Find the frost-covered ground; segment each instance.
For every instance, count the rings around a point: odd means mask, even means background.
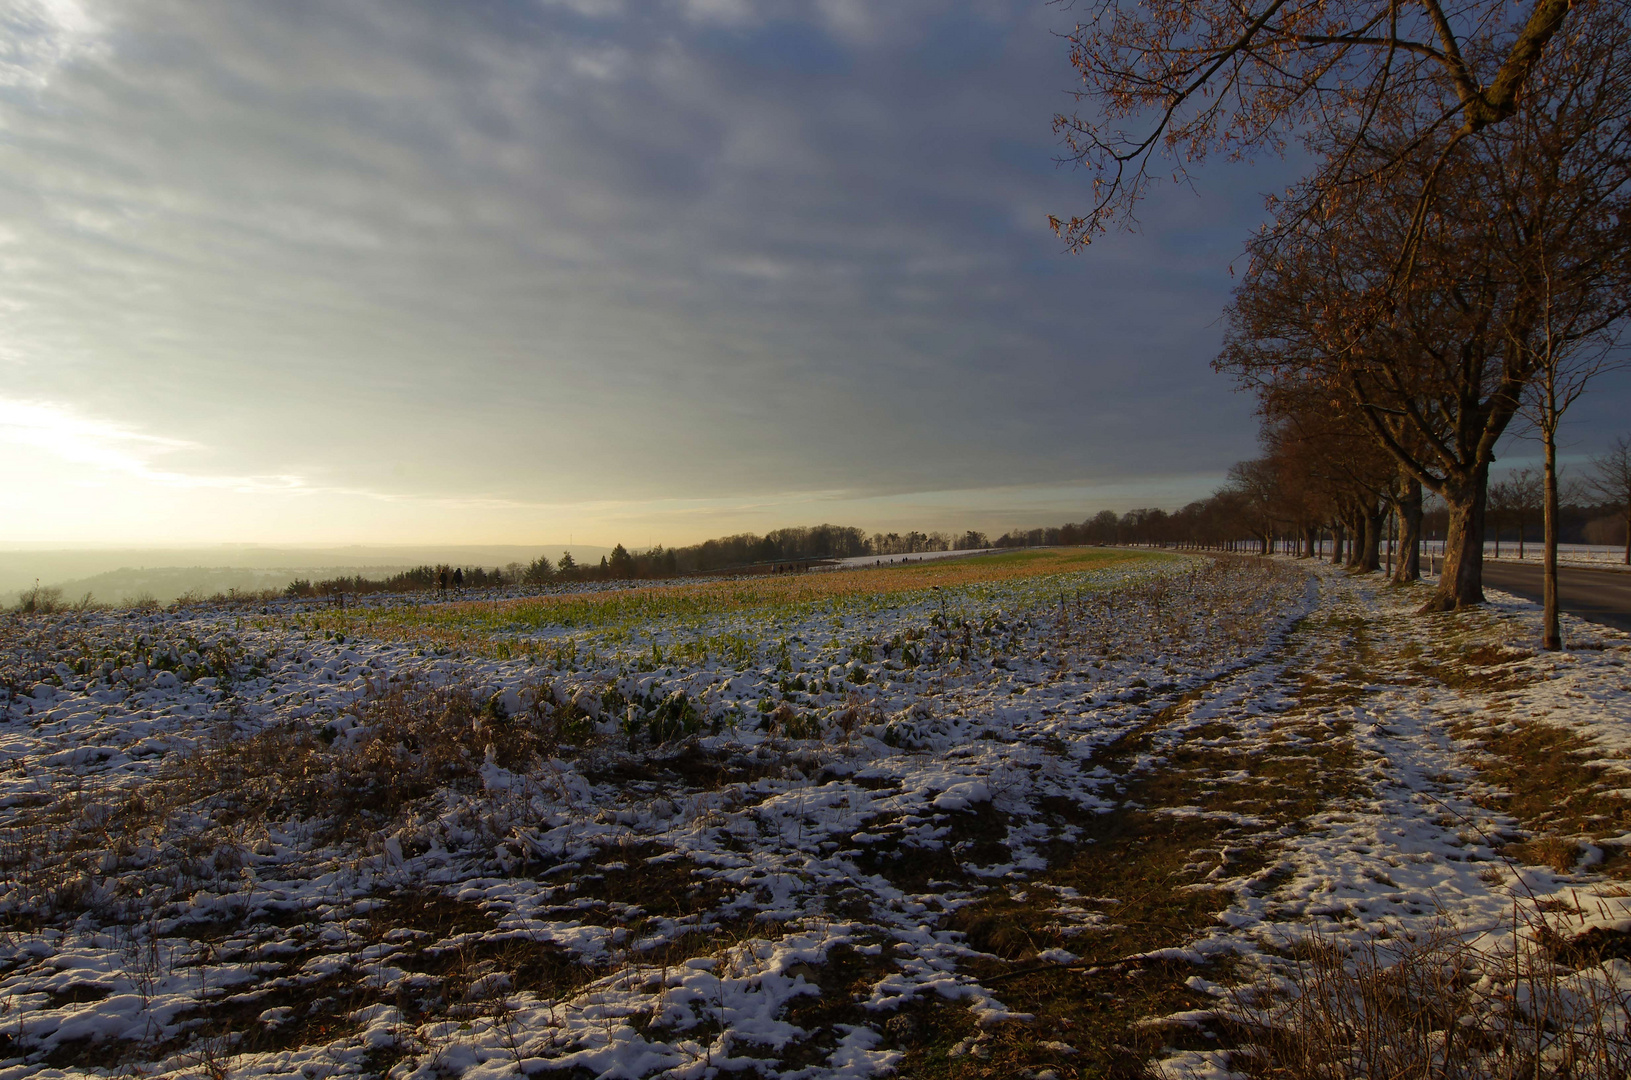
[[[1603,569],[1631,569],[1624,565],[1624,546],[1587,545],[1579,544],[1558,544],[1558,560],[1560,565],[1572,565]],[[1515,562],[1520,561],[1520,548],[1514,541],[1500,544],[1498,553],[1493,543],[1486,543],[1486,558]],[[1544,560],[1544,544],[1530,543],[1523,546],[1521,561],[1538,564]]]
[[[1251,989],[1294,988],[1298,948],[1461,934],[1489,949],[1538,936],[1577,973],[1567,989],[1630,984],[1622,847],[1631,841],[1631,652],[1626,635],[1566,620],[1572,652],[1539,655],[1533,605],[1500,596],[1488,610],[1422,619],[1414,592],[1287,560],[1038,552],[910,567],[640,590],[598,589],[506,603],[376,602],[344,612],[287,607],[11,618],[0,648],[0,1077],[84,1073],[165,1076],[780,1076],[1133,1074],[1153,1061],[1169,1073],[1225,1071]]]
[[[1624,547],[1619,545],[1559,544],[1559,565],[1570,565],[1601,569],[1628,569],[1624,563]],[[1505,540],[1498,545],[1491,541],[1485,542],[1485,559],[1506,562],[1518,562],[1520,549],[1515,540]],[[1544,545],[1537,541],[1525,544],[1522,550],[1522,561],[1538,565],[1544,558]],[[1441,542],[1431,540],[1426,546],[1426,552],[1436,559],[1442,556]],[[1328,544],[1322,544],[1322,556],[1329,558]]]

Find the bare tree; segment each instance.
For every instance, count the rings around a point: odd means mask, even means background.
[[[1526,560],[1526,540],[1530,525],[1538,518],[1545,516],[1546,480],[1529,467],[1517,471],[1511,478],[1513,515],[1518,528],[1519,560]]]
[[[1631,239],[1631,43],[1621,22],[1597,26],[1573,23],[1569,47],[1535,68],[1515,119],[1466,140],[1460,153],[1446,161],[1435,147],[1397,148],[1409,131],[1372,129],[1378,143],[1362,151],[1380,164],[1397,161],[1419,182],[1332,192],[1310,188],[1286,202],[1291,226],[1265,232],[1251,248],[1252,264],[1231,308],[1231,336],[1216,365],[1254,384],[1287,379],[1305,379],[1350,399],[1375,436],[1411,476],[1443,498],[1450,512],[1444,572],[1426,610],[1443,610],[1482,602],[1482,549],[1488,472],[1496,444],[1519,409],[1525,389],[1543,370],[1547,348],[1568,356],[1621,319],[1631,304],[1627,262]],[[1393,276],[1398,250],[1415,230],[1416,270],[1403,285]],[[1430,172],[1436,179],[1425,217],[1419,214],[1416,193]]]
[[[1524,401],[1524,412],[1543,442],[1543,648],[1554,651],[1562,648],[1557,592],[1557,558],[1559,495],[1556,450],[1558,429],[1568,408],[1583,394],[1593,377],[1625,362],[1619,347],[1619,324],[1615,321],[1600,324],[1595,311],[1585,313],[1587,332],[1582,334],[1580,313],[1558,310],[1559,299],[1553,287],[1553,267],[1549,251],[1537,252],[1533,285],[1541,311],[1539,332],[1529,345],[1539,376],[1528,386]],[[1563,304],[1580,303],[1583,298],[1578,292],[1562,297]]]
[[[1631,436],[1621,436],[1613,442],[1605,453],[1591,460],[1592,471],[1585,480],[1589,487],[1611,503],[1618,503],[1622,508],[1626,533],[1624,563],[1631,567]]]
[[[1496,520],[1496,554],[1498,558],[1500,542],[1500,522],[1515,524],[1517,533],[1518,557],[1521,562],[1526,556],[1525,542],[1529,525],[1544,512],[1544,493],[1542,476],[1531,469],[1525,468],[1511,472],[1501,481],[1490,484],[1488,498],[1488,516]]]
[[[1493,528],[1494,538],[1494,557],[1498,559],[1500,554],[1503,529],[1511,521],[1513,496],[1510,479],[1489,483],[1486,499],[1486,523]]]
[[[1305,382],[1281,381],[1259,387],[1259,412],[1264,421],[1263,441],[1275,463],[1279,505],[1289,508],[1288,494],[1300,487],[1328,519],[1339,519],[1343,533],[1355,538],[1347,566],[1362,573],[1379,570],[1383,527],[1389,510],[1401,495],[1398,467],[1385,450],[1378,446],[1350,405]]]
[[[1464,0],[1451,4],[1433,0],[1097,0],[1068,37],[1071,61],[1083,83],[1076,100],[1093,105],[1092,114],[1059,114],[1054,121],[1074,160],[1093,171],[1093,206],[1085,215],[1051,221],[1054,227],[1075,249],[1117,220],[1129,220],[1136,202],[1166,170],[1152,167],[1157,156],[1173,157],[1175,179],[1188,180],[1187,167],[1220,150],[1234,160],[1283,151],[1290,137],[1321,139],[1312,185],[1322,192],[1393,182],[1389,172],[1415,148],[1432,144],[1438,164],[1448,162],[1464,140],[1515,115],[1538,67],[1550,52],[1568,49],[1580,39],[1559,36],[1572,22],[1625,18],[1624,5],[1613,0]],[[1403,133],[1396,156],[1380,161],[1362,151],[1378,124]],[[1412,177],[1418,206],[1424,214],[1439,168]],[[1413,228],[1402,238],[1401,255],[1417,233]]]

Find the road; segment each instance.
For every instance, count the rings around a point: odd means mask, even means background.
[[[1558,569],[1559,603],[1563,611],[1591,621],[1631,631],[1631,572],[1587,569],[1560,565]],[[1484,583],[1488,586],[1538,601],[1542,600],[1542,571],[1539,565],[1485,560],[1483,570]],[[1439,560],[1435,555],[1433,560],[1436,573]]]

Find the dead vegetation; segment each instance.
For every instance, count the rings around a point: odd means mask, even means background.
[[[1631,934],[1602,927],[1570,931],[1570,917],[1585,914],[1567,901],[1516,902],[1504,935],[1471,930],[1444,916],[1426,932],[1375,935],[1349,950],[1315,931],[1309,940],[1272,963],[1282,988],[1259,982],[1238,989],[1213,1023],[1230,1068],[1255,1078],[1398,1078],[1402,1080],[1604,1080],[1631,1072],[1631,995],[1616,986],[1612,964],[1631,953]],[[1529,833],[1521,840],[1504,833],[1485,838],[1510,863],[1546,867],[1559,875],[1582,872],[1585,836],[1624,833],[1631,824],[1631,806],[1617,795],[1624,776],[1589,739],[1559,725],[1510,718],[1511,694],[1543,679],[1529,652],[1506,641],[1513,631],[1488,612],[1473,612],[1429,646],[1400,649],[1412,675],[1491,702],[1495,709],[1451,725],[1453,734],[1478,746],[1471,760],[1483,784],[1476,801]],[[1611,845],[1591,871],[1626,877],[1624,853]],[[1486,880],[1506,880],[1492,869]]]
[[[1316,935],[1281,967],[1291,986],[1282,993],[1237,994],[1222,1018],[1240,1044],[1229,1056],[1230,1065],[1254,1078],[1384,1078],[1405,1080],[1620,1080],[1631,1070],[1631,997],[1598,970],[1604,951],[1585,952],[1603,932],[1595,931],[1578,945],[1552,924],[1516,920],[1509,928],[1517,945],[1493,944],[1484,936],[1444,922],[1417,937],[1373,938],[1351,953]],[[1558,964],[1561,954],[1573,950],[1572,964]]]
[[[373,684],[363,702],[339,716],[255,731],[224,725],[189,751],[173,751],[136,785],[81,778],[14,802],[0,844],[11,930],[101,923],[129,942],[130,970],[179,971],[240,962],[266,940],[292,947],[247,988],[201,988],[173,1042],[0,1047],[68,1068],[190,1054],[203,1075],[243,1054],[295,1050],[356,1036],[360,1009],[394,1008],[393,1041],[370,1049],[370,1069],[437,1061],[439,1031],[507,1032],[515,1058],[565,1053],[554,1019],[610,992],[651,999],[624,1018],[642,1037],[706,1044],[722,1023],[700,1005],[695,1025],[659,1019],[671,973],[806,929],[797,917],[763,909],[788,902],[768,882],[800,874],[806,797],[906,794],[898,773],[855,774],[857,747],[871,728],[896,728],[903,758],[944,752],[955,706],[885,716],[849,685],[821,719],[790,673],[765,701],[752,744],[696,737],[697,705],[667,692],[641,703],[613,698],[607,680],[568,693],[543,683],[509,703],[475,697],[469,686],[408,681]],[[1368,620],[1341,609],[1314,622],[1273,657],[1275,688],[1250,708],[1190,719],[1209,689],[1180,692],[1177,664],[1115,687],[1131,725],[1078,764],[1108,777],[1030,802],[978,800],[961,810],[909,807],[862,819],[866,840],[832,834],[861,874],[799,895],[805,911],[867,927],[901,914],[890,894],[905,894],[913,920],[951,938],[956,973],[1032,1019],[983,1022],[973,1008],[925,991],[889,1013],[863,1008],[868,992],[903,970],[887,932],[795,968],[822,993],[791,997],[776,1017],[810,1033],[763,1056],[783,1071],[828,1063],[843,1024],[877,1028],[905,1076],[994,1078],[1041,1074],[1140,1077],[1168,1049],[1234,1051],[1233,1067],[1264,1076],[1335,1077],[1370,1050],[1338,1050],[1316,1014],[1296,1014],[1288,997],[1241,998],[1235,1015],[1220,1007],[1217,986],[1260,975],[1226,952],[1196,951],[1238,896],[1277,889],[1275,835],[1369,790],[1352,719],[1374,680],[1417,687],[1458,665],[1472,670],[1455,688],[1481,695],[1523,670],[1524,657],[1467,641],[1407,672],[1403,655],[1382,657]],[[979,620],[948,618],[885,648],[881,636],[861,643],[889,658],[936,645],[960,672],[969,658],[1009,662],[1040,647],[1042,680],[1190,651],[1215,664],[1257,652],[1277,609],[1266,601],[1197,627],[1191,613],[1213,587],[1228,591],[1260,574],[1269,593],[1301,580],[1243,559],[1205,573]],[[1488,733],[1501,806],[1536,832],[1505,855],[1565,872],[1577,868],[1586,827],[1620,804],[1606,794],[1556,799],[1590,764],[1588,745],[1515,723]],[[460,872],[523,883],[516,908],[398,884],[323,910],[271,903],[245,876],[269,844],[290,876],[316,866],[383,864],[387,836],[410,862],[423,852],[460,858]],[[1430,964],[1390,941],[1372,958],[1301,952],[1276,960],[1345,1024],[1380,1024],[1364,1009],[1399,1012]],[[568,756],[595,799],[575,821],[593,838],[564,856],[532,841],[535,833],[569,819],[547,800],[527,810],[557,755]],[[1628,951],[1621,935],[1558,933],[1539,942],[1563,983]],[[1068,727],[955,730],[1042,755],[1050,769],[1072,770]],[[1406,1035],[1425,1046],[1470,1034],[1437,1014],[1408,1021]],[[581,951],[507,920],[513,914],[610,944]],[[615,719],[638,703],[639,725],[591,737],[593,704]],[[548,1030],[519,1031],[516,1015],[547,1002]],[[92,998],[93,985],[56,986],[54,1009]],[[1475,987],[1462,1001],[1499,1018],[1498,994]],[[1046,869],[1006,874],[1021,849],[1046,857]],[[193,951],[179,959],[142,953],[159,936]],[[301,968],[323,955],[345,959],[314,976]],[[460,848],[435,823],[457,819]],[[1026,686],[999,700],[1026,709]],[[1114,793],[1110,811],[1084,792]],[[188,909],[196,894],[222,902]]]
[[[1600,749],[1578,733],[1555,724],[1534,720],[1510,720],[1496,725],[1463,723],[1454,729],[1460,737],[1473,740],[1479,749],[1472,759],[1487,789],[1479,798],[1484,805],[1511,817],[1517,826],[1531,834],[1525,841],[1509,843],[1503,850],[1508,857],[1568,873],[1581,855],[1580,838],[1591,836],[1619,836],[1631,831],[1631,803],[1621,795],[1626,785],[1624,770],[1605,763]],[[1623,880],[1631,877],[1631,863],[1620,846],[1605,843],[1599,871]]]
[[[1490,611],[1475,611],[1436,616],[1440,624],[1431,641],[1421,648],[1411,666],[1413,673],[1464,694],[1497,694],[1518,690],[1536,683],[1543,677],[1529,662],[1535,653],[1513,644],[1516,630]]]
[[[580,723],[570,710],[537,693],[525,711],[512,716],[474,699],[468,686],[403,682],[376,688],[351,712],[319,730],[306,723],[282,724],[241,736],[229,721],[191,750],[169,755],[147,779],[117,785],[81,777],[41,795],[0,832],[0,865],[11,885],[0,896],[0,921],[15,926],[33,925],[92,909],[106,922],[128,923],[157,911],[170,898],[205,887],[236,891],[249,851],[275,831],[293,830],[318,842],[364,848],[379,834],[410,821],[416,810],[448,792],[478,791],[486,766],[531,773]],[[111,890],[95,885],[101,876],[118,880]]]
[[[1200,692],[1182,694],[1093,758],[1123,775],[1122,808],[1102,813],[1059,799],[1044,805],[1057,829],[1071,836],[1048,847],[1048,869],[959,908],[944,921],[980,953],[961,967],[1033,1020],[980,1027],[966,1010],[938,1007],[907,1009],[886,1027],[906,1054],[905,1075],[938,1077],[1013,1077],[1046,1069],[1083,1076],[1141,1078],[1165,1048],[1218,1048],[1220,1032],[1201,1024],[1151,1025],[1148,1018],[1211,1009],[1217,1002],[1194,981],[1229,982],[1236,964],[1231,956],[1180,958],[1163,950],[1186,950],[1234,900],[1232,891],[1207,885],[1219,873],[1236,878],[1262,871],[1272,863],[1272,850],[1248,839],[1281,822],[1296,822],[1354,789],[1352,749],[1346,726],[1318,720],[1345,683],[1336,672],[1323,671],[1300,680],[1305,695],[1281,715],[1282,734],[1270,755],[1240,751],[1233,727],[1219,722],[1185,727],[1183,717]],[[1200,812],[1181,816],[1143,807],[1192,807]]]

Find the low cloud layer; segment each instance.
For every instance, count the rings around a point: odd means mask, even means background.
[[[1058,31],[1070,12],[1034,2],[789,0],[263,3],[55,0],[0,16],[0,377],[8,400],[92,420],[166,451],[153,471],[181,477],[275,478],[324,493],[300,503],[165,496],[166,533],[225,539],[429,538],[446,534],[449,499],[487,508],[468,520],[492,542],[548,537],[682,541],[719,529],[812,520],[836,505],[889,523],[929,504],[949,524],[963,490],[971,526],[1038,512],[1036,499],[989,493],[1045,490],[1048,513],[1091,491],[1119,493],[1108,503],[1169,502],[1202,492],[1230,460],[1252,452],[1251,406],[1208,371],[1234,255],[1278,173],[1218,169],[1204,193],[1172,189],[1145,207],[1142,232],[1109,238],[1084,257],[1063,254],[1044,218],[1085,204],[1084,178],[1055,166],[1050,120],[1072,83]],[[37,513],[5,539],[81,539],[107,525],[90,506],[50,506],[49,455],[32,447]],[[107,461],[75,466],[92,485]]]

